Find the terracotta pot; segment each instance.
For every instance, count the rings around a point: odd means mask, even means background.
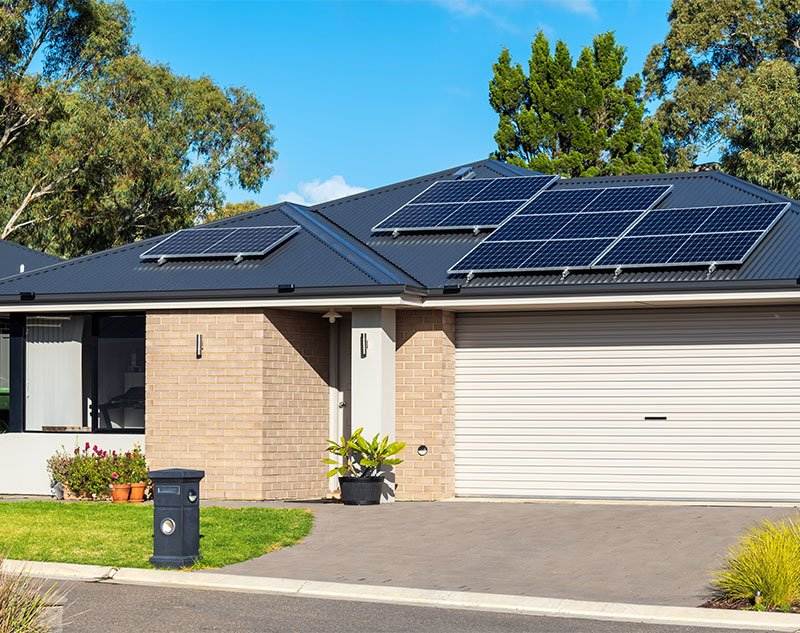
[[[115,503],[126,503],[128,502],[131,490],[131,484],[112,484],[112,501]]]
[[[130,484],[130,494],[129,501],[132,503],[140,503],[144,501],[145,491],[147,484],[142,482]]]

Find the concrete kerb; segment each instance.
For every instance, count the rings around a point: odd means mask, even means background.
[[[48,579],[255,593],[299,596],[311,598],[386,603],[405,605],[584,619],[736,629],[751,631],[775,631],[797,633],[800,629],[800,615],[683,607],[597,602],[550,598],[368,585],[209,573],[197,574],[188,572],[7,560],[2,565],[2,571],[13,573],[24,572],[32,576]]]

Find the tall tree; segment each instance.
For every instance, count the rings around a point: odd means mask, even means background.
[[[661,101],[657,114],[670,166],[678,169],[690,167],[700,152],[718,150],[722,152],[724,167],[733,168],[741,164],[737,155],[743,149],[740,131],[743,95],[749,82],[767,80],[765,75],[755,80],[754,75],[762,64],[772,61],[783,61],[796,70],[800,61],[800,0],[674,0],[668,17],[670,28],[664,41],[653,48],[646,62],[644,73],[647,96]],[[762,139],[762,150],[768,147],[769,137]]]
[[[764,61],[744,84],[737,106],[738,113],[737,122],[730,135],[730,143],[723,157],[723,164],[726,170],[741,177],[794,198],[800,198],[800,82],[796,68],[785,61]]]
[[[609,174],[664,172],[665,164],[661,149],[661,137],[655,124],[646,117],[641,78],[637,74],[622,80],[626,58],[624,48],[616,43],[613,32],[595,36],[592,46],[584,48],[575,64],[565,43],[558,40],[553,51],[544,33],[539,32],[533,41],[527,76],[521,65],[513,63],[509,51],[504,48],[493,68],[494,74],[489,86],[489,102],[499,116],[494,157],[546,173],[557,173],[567,176],[591,176]]]
[[[14,0],[0,6],[0,237],[12,239],[62,255],[75,256],[190,225],[223,205],[222,185],[228,183],[257,191],[269,175],[275,156],[270,126],[259,101],[243,88],[222,89],[205,76],[197,79],[175,75],[166,66],[147,63],[129,44],[129,15],[122,3],[97,0]]]

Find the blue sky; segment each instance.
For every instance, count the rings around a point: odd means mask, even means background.
[[[564,39],[575,54],[598,33],[612,29],[628,50],[628,72],[638,72],[651,46],[662,39],[667,30],[668,0],[507,0],[352,1],[348,2],[187,1],[127,0],[134,15],[134,40],[148,59],[168,64],[176,73],[209,76],[222,86],[244,85],[260,98],[274,127],[279,156],[270,179],[260,192],[252,193],[229,189],[229,200],[252,198],[267,205],[280,199],[316,202],[486,157],[492,150],[497,117],[486,101],[492,65],[503,46],[510,49],[515,60],[526,65],[531,39],[540,28],[553,40]]]

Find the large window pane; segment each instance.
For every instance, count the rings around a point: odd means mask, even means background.
[[[90,407],[91,363],[84,361],[92,349],[85,343],[91,338],[91,318],[84,315],[66,316],[42,316],[28,317],[26,321],[26,374],[25,429],[30,431],[85,430],[90,426]]]
[[[145,384],[144,371],[145,349],[144,339],[145,321],[143,316],[112,316],[97,316],[97,357],[98,411],[97,426],[98,430],[144,430]]]
[[[8,429],[10,402],[10,335],[9,322],[7,318],[0,318],[0,433],[4,432]]]

